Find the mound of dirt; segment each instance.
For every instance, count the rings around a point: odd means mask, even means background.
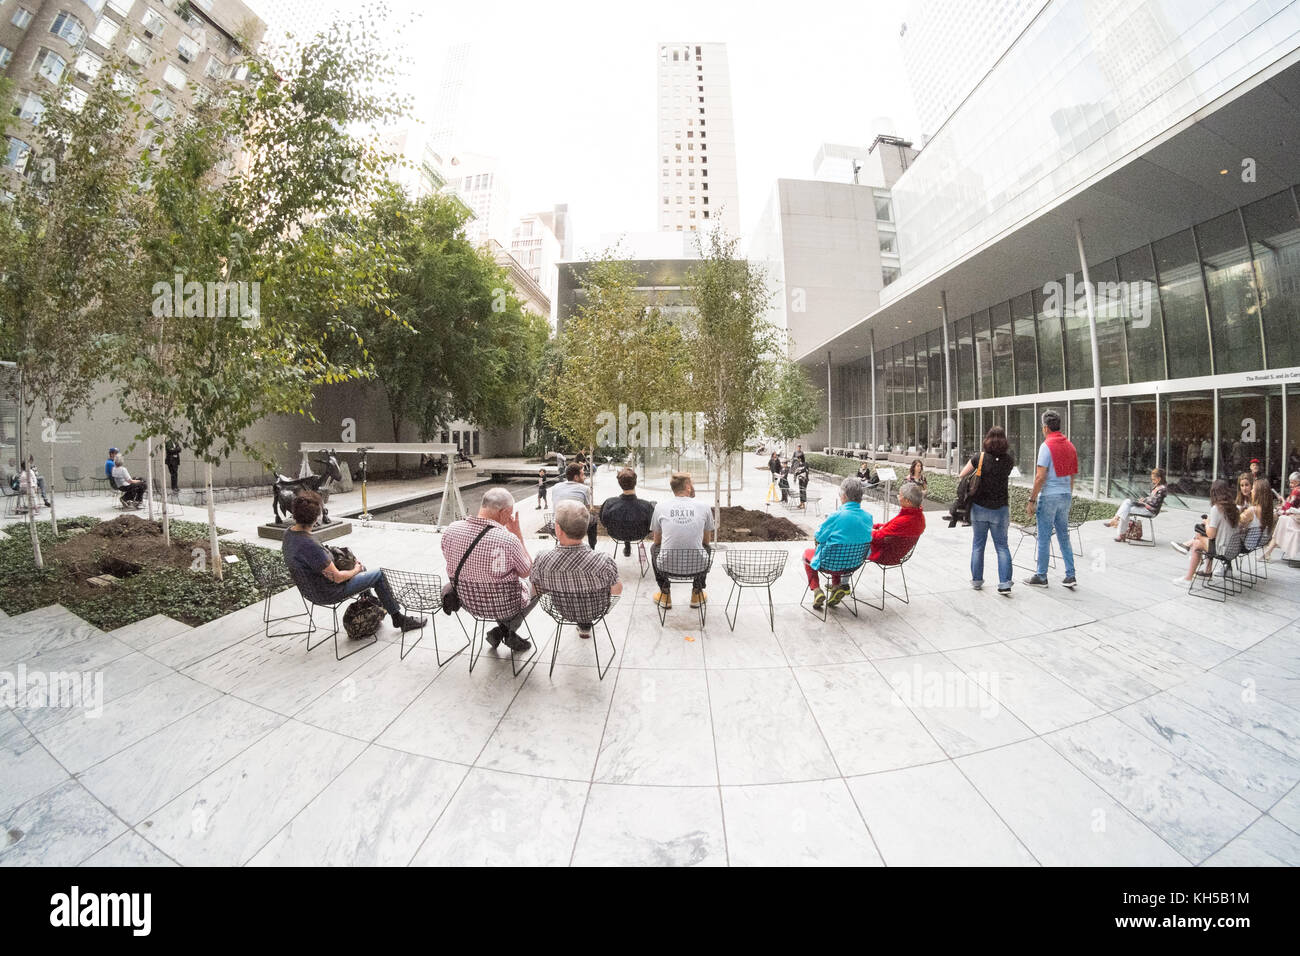
[[[809,529],[801,526],[787,518],[756,510],[739,507],[725,507],[720,510],[721,526],[717,540],[725,542],[764,541],[798,541],[811,539],[812,535]]]
[[[94,526],[83,533],[59,542],[55,549],[55,556],[73,569],[77,577],[82,578],[109,572],[119,577],[130,576],[149,567],[165,567],[188,568],[192,565],[194,547],[201,548],[207,557],[208,548],[206,540],[182,540],[173,534],[170,550],[165,547],[161,525],[133,515],[123,515]]]

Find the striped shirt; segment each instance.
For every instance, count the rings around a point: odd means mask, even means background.
[[[443,532],[441,546],[446,565],[448,581],[454,576],[458,565],[480,531],[487,526],[488,532],[471,550],[460,575],[459,582],[482,584],[517,581],[521,598],[515,611],[521,610],[529,595],[527,578],[532,568],[531,561],[520,539],[497,522],[475,516],[454,522]],[[462,603],[471,611],[486,610],[474,607],[473,598],[468,596],[465,590],[458,590]]]

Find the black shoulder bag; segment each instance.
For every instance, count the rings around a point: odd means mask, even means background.
[[[464,553],[458,564],[456,571],[449,583],[443,590],[441,605],[443,612],[450,615],[460,610],[460,600],[456,589],[459,576],[472,550],[491,528],[491,524],[481,530]]]

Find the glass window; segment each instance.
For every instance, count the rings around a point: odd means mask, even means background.
[[[4,46],[0,46],[0,68],[6,67],[12,59],[12,50]]]
[[[1213,394],[1208,391],[1164,395],[1160,396],[1162,420],[1162,439],[1164,443],[1164,458],[1170,492],[1183,496],[1207,498],[1213,474],[1214,452],[1213,442],[1214,430]]]
[[[91,34],[93,39],[106,48],[110,46],[116,36],[119,29],[118,23],[110,18],[104,17],[99,20]]]
[[[914,348],[915,342],[911,340],[902,345],[901,359],[903,374],[901,383],[902,393],[902,410],[906,412],[916,412],[916,360]]]
[[[1197,265],[1195,247],[1191,231],[1185,230],[1153,244],[1158,280],[1158,285],[1168,347],[1169,377],[1174,379],[1211,373],[1204,295],[1201,273]]]
[[[24,30],[30,23],[33,17],[32,12],[22,7],[17,7],[11,18],[11,23]]]
[[[25,171],[30,151],[29,145],[25,142],[11,136],[7,140],[7,148],[5,166],[15,169],[20,173]]]
[[[944,410],[944,360],[942,334],[938,329],[927,334],[928,376],[930,387],[929,408],[935,410]]]
[[[976,388],[978,398],[990,398],[995,397],[992,361],[992,342],[989,318],[989,314],[987,310],[975,314],[972,318],[975,348],[976,366]]]
[[[90,8],[92,12],[98,15],[105,5],[105,0],[83,0],[84,3]]]
[[[914,365],[915,371],[915,379],[916,409],[922,411],[929,409],[930,383],[927,339],[924,335],[914,340],[916,347],[916,352]]]
[[[66,71],[66,62],[63,57],[47,49],[42,49],[36,60],[36,73],[52,83],[57,84],[61,81]]]
[[[1081,484],[1085,479],[1089,480],[1087,490],[1091,492],[1091,480],[1094,474],[1095,460],[1095,405],[1092,399],[1071,401],[1069,411],[1068,436],[1076,448],[1079,464],[1079,472],[1075,480],[1075,494],[1082,492]],[[1103,401],[1103,416],[1105,408]]]
[[[886,254],[897,255],[897,239],[895,234],[889,233],[881,233],[879,236],[879,249],[882,254]]]
[[[97,75],[103,64],[102,58],[84,49],[75,62],[75,72],[80,76],[93,80]]]
[[[1263,368],[1260,318],[1255,295],[1253,270],[1239,214],[1235,210],[1196,227],[1196,235],[1207,288],[1215,354],[1215,373],[1250,371]]]
[[[1034,302],[1038,339],[1039,390],[1043,393],[1064,390],[1061,323],[1061,317],[1053,310],[1050,315],[1044,308],[1045,304],[1043,292],[1034,292]]]
[[[1070,301],[1068,280],[1060,280],[1067,293],[1063,298],[1063,320],[1066,388],[1090,388],[1094,385],[1092,373],[1091,340],[1085,292],[1081,273],[1073,277],[1074,299]]]
[[[81,21],[76,17],[65,11],[61,11],[53,20],[49,32],[60,37],[73,46],[78,45],[85,36],[86,31]]]
[[[1014,395],[1013,341],[1009,302],[1005,302],[991,308],[992,338],[992,359],[996,393],[1000,397]]]
[[[1133,383],[1166,379],[1164,335],[1164,323],[1159,296],[1156,291],[1155,273],[1149,247],[1143,246],[1119,257],[1117,261],[1118,276],[1129,296],[1131,317],[1125,330],[1127,345],[1128,380]]]
[[[958,381],[960,401],[969,401],[975,399],[975,372],[974,349],[970,316],[956,322],[956,334],[959,372]]]
[[[1275,394],[1280,398],[1281,388],[1277,387],[1219,392],[1219,432],[1220,440],[1218,476],[1232,480],[1249,469],[1250,461],[1256,457],[1260,460],[1264,474],[1277,471],[1276,467],[1271,469],[1270,450],[1276,459],[1282,424],[1280,420],[1280,405],[1276,409],[1279,419],[1275,423],[1269,404],[1270,395]],[[1277,433],[1270,442],[1270,430]]]
[[[1016,468],[1020,470],[1022,480],[1032,479],[1034,475],[1034,465],[1038,442],[1041,432],[1036,420],[1034,404],[1009,406],[1006,427],[1011,456]]]
[[[886,286],[897,280],[901,273],[899,268],[891,266],[882,266],[881,275],[882,273],[882,286]]]
[[[183,88],[187,82],[187,78],[184,72],[169,63],[164,70],[163,79],[172,89],[179,90]]]
[[[30,91],[18,99],[12,112],[21,119],[38,125],[45,108],[43,99]]]
[[[1286,388],[1286,428],[1288,433],[1285,437],[1286,461],[1283,477],[1289,482],[1289,474],[1300,470],[1300,388],[1289,384]],[[1279,489],[1284,494],[1289,493],[1289,483]]]
[[[1116,261],[1112,259],[1090,267],[1089,276],[1094,285],[1094,307],[1096,319],[1098,350],[1101,368],[1101,384],[1105,386],[1127,383],[1127,352],[1125,343],[1126,327],[1132,320],[1133,308],[1127,289],[1119,283]],[[1091,345],[1089,341],[1089,356],[1091,356]]]
[[[161,37],[165,28],[165,20],[161,14],[151,8],[147,8],[142,15],[141,20],[147,35]]]
[[[128,16],[135,4],[136,0],[108,0],[108,7],[123,16]]]
[[[139,38],[132,38],[128,43],[126,49],[126,56],[138,65],[143,65],[149,58],[150,51],[147,45],[142,42]]]
[[[889,196],[876,194],[874,198],[876,217],[877,221],[889,222],[893,222],[892,215],[891,202]]]
[[[1125,398],[1109,399],[1107,438],[1108,444],[1109,494],[1113,497],[1139,499],[1150,492],[1150,472],[1156,465],[1156,407],[1154,398]]]
[[[1291,191],[1286,190],[1243,208],[1261,299],[1268,368],[1284,368],[1300,365],[1300,337],[1294,331],[1300,327],[1300,220]]]
[[[75,112],[80,112],[88,100],[89,96],[88,92],[75,86],[70,85],[65,88],[65,92],[62,101],[68,108]]]
[[[1015,383],[1014,394],[1032,394],[1038,391],[1037,379],[1038,369],[1032,295],[1028,293],[1014,298],[1011,303]]]

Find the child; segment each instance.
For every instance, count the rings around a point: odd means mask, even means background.
[[[782,463],[782,469],[779,476],[778,484],[781,490],[781,501],[783,504],[788,502],[790,485],[789,479],[790,473],[790,467],[788,462]]]
[[[538,503],[535,510],[541,510],[547,505],[546,478],[546,472],[544,468],[539,470],[537,491],[538,497]]]
[[[807,465],[801,463],[797,472],[797,481],[799,486],[800,502],[799,508],[806,510],[807,494],[807,488],[810,477],[810,470]]]

